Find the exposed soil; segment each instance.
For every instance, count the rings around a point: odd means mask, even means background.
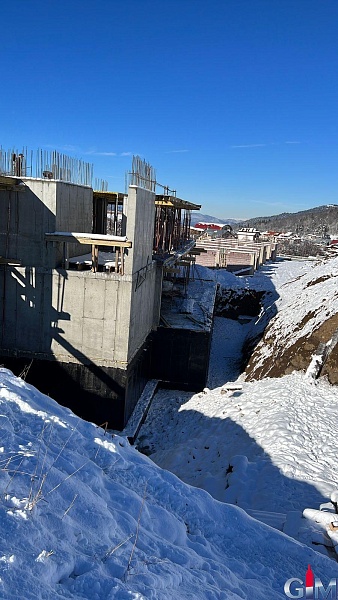
[[[248,380],[257,380],[267,377],[279,377],[290,373],[295,370],[306,370],[310,364],[312,356],[317,349],[319,344],[328,342],[338,327],[338,313],[326,321],[308,337],[301,337],[291,347],[285,348],[284,346],[278,347],[269,334],[269,326],[263,336],[263,342],[267,345],[271,346],[271,357],[265,361],[263,365],[257,366],[259,358],[259,349],[253,352],[246,368],[246,375]],[[326,376],[331,384],[338,384],[338,344],[332,351],[321,372],[321,376]],[[311,314],[309,314],[307,320],[311,318]]]
[[[311,286],[319,284],[323,282],[328,279],[332,278],[332,276],[328,275],[324,275],[322,276],[316,280],[309,282],[306,287],[311,287]]]

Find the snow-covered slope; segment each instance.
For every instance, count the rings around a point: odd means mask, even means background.
[[[126,439],[118,436],[111,437],[92,424],[83,421],[2,368],[0,374],[2,491],[0,502],[1,546],[0,559],[0,597],[9,600],[51,600],[56,598],[137,600],[232,599],[254,598],[258,600],[285,598],[283,590],[284,582],[291,577],[304,578],[307,563],[311,564],[315,574],[325,581],[338,576],[338,565],[329,559],[254,520],[239,508],[218,502],[203,491],[188,486],[128,445]],[[213,433],[207,436],[211,444]]]
[[[294,275],[286,279],[284,283],[278,281],[278,276],[272,278],[279,296],[277,300],[272,296],[266,296],[265,309],[252,332],[253,336],[265,327],[269,318],[276,313],[267,325],[262,339],[255,349],[246,370],[249,379],[258,379],[268,376],[274,377],[289,373],[295,370],[306,370],[320,343],[325,344],[329,342],[338,328],[338,257],[314,262],[303,262],[279,265],[277,269],[281,277],[292,269]],[[338,345],[333,350],[323,368],[322,375],[327,375],[331,383],[338,384]]]

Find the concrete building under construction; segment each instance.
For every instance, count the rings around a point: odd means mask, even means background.
[[[27,175],[26,158],[23,154],[11,156],[11,165],[0,168],[0,361],[18,374],[23,368],[28,370],[27,379],[84,418],[119,429],[126,424],[149,377],[157,377],[171,383],[176,359],[172,353],[164,360],[167,345],[175,345],[175,327],[171,327],[171,341],[163,342],[160,330],[169,329],[160,320],[163,274],[183,273],[186,280],[194,260],[193,245],[190,239],[190,210],[199,210],[199,206],[179,199],[167,189],[157,196],[155,176],[148,164],[134,164],[127,194],[93,190],[88,179],[89,167],[72,163],[62,166],[62,160],[55,153],[53,166],[46,168],[43,159],[38,173]],[[183,370],[176,383],[193,388],[205,385],[209,355],[211,328],[210,322],[206,330],[193,327],[186,339],[186,350],[178,353]],[[82,170],[83,177],[74,181],[73,174]],[[200,344],[196,343],[198,333],[206,336]]]

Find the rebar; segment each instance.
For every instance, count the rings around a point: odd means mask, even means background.
[[[149,190],[155,192],[156,188],[156,173],[154,168],[148,163],[144,160],[137,156],[133,156],[132,163],[132,170],[129,174],[130,178],[130,185],[135,185]]]
[[[97,191],[108,191],[108,182],[105,180],[97,178],[95,178],[94,185],[94,190]]]
[[[35,159],[33,151],[28,151],[27,147],[20,152],[15,149],[11,149],[6,151],[0,146],[0,174],[9,176],[26,177],[54,179],[76,184],[88,186],[92,187],[93,171],[93,165],[79,159],[65,155],[55,150],[51,151],[47,150],[38,149],[35,154]],[[103,192],[106,182],[102,180],[100,185]],[[29,156],[30,164],[26,164]]]

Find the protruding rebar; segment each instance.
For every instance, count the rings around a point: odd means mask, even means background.
[[[5,175],[23,177],[47,178],[60,180],[81,185],[92,186],[93,172],[93,165],[76,158],[70,157],[57,151],[37,150],[34,164],[33,151],[28,152],[27,148],[24,148],[21,153],[13,149],[6,151],[0,146],[0,174]],[[27,164],[27,157],[30,156],[30,165]],[[103,180],[100,185],[104,184]]]

